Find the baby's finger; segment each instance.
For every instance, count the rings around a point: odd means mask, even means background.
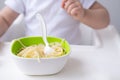
[[[71,16],[71,11],[78,6],[74,5],[72,5],[68,8],[67,13],[69,13]]]
[[[67,10],[69,6],[76,2],[77,1],[71,0],[70,0],[66,2],[64,8],[66,10]]]
[[[64,8],[65,4],[68,0],[62,0],[62,6],[61,4],[62,8]]]
[[[70,15],[72,9],[77,8],[75,7],[79,7],[79,3],[77,2],[76,2],[72,4],[68,7],[67,11]]]
[[[79,9],[81,8],[78,7],[76,7],[72,9],[70,13],[72,16],[77,16],[78,12],[79,14]]]

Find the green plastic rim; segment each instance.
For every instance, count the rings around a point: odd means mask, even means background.
[[[32,45],[44,44],[43,40],[41,36],[29,36],[29,37],[22,37],[22,38],[16,39],[12,41],[12,44],[11,44],[11,51],[13,55],[17,55],[21,51],[21,49],[23,49],[24,47],[23,45],[25,45],[27,48],[28,46],[32,46]],[[61,43],[63,40],[62,38],[58,38],[58,37],[51,37],[51,36],[48,36],[47,39],[49,43],[52,43],[52,42],[58,42]],[[66,54],[69,54],[70,53],[70,46],[69,43],[65,39],[64,42],[62,43],[62,47],[65,49],[66,52]],[[22,42],[20,43],[20,42]],[[22,44],[24,44],[22,45]],[[22,43],[22,44],[21,44]]]

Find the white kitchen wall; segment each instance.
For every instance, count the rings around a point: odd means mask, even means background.
[[[111,20],[111,24],[116,26],[116,27],[119,31],[120,33],[120,8],[119,10],[120,6],[120,0],[96,0],[105,6],[108,10],[110,14]],[[4,4],[2,3],[6,0],[0,0],[0,10],[1,8]]]

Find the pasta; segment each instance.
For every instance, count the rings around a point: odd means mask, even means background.
[[[65,51],[61,44],[57,42],[52,42],[54,43],[50,43],[50,47],[54,49],[54,52],[53,52],[49,54],[45,54],[43,50],[44,50],[45,45],[42,44],[30,46],[25,48],[18,53],[17,56],[18,56],[26,58],[46,58],[57,57],[61,56],[65,54]]]

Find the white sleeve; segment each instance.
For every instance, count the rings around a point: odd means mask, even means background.
[[[94,4],[96,0],[80,0],[80,1],[83,6],[83,8],[88,9]]]
[[[25,10],[23,1],[21,0],[6,0],[5,3],[5,5],[12,9],[18,13],[24,13]]]

